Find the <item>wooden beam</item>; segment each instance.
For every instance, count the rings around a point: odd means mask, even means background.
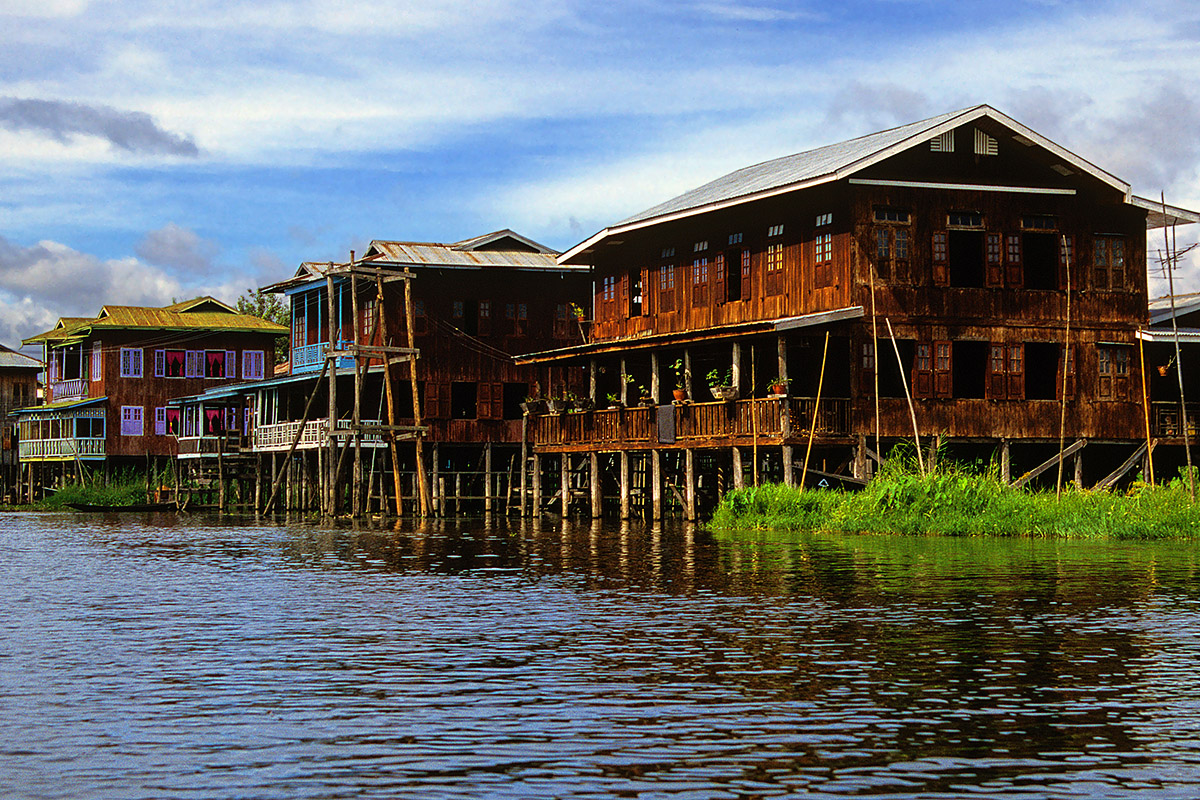
[[[1031,480],[1039,475],[1046,470],[1059,464],[1061,460],[1073,455],[1087,445],[1087,441],[1082,439],[1077,441],[1046,461],[1024,474],[1012,484],[1016,488],[1021,488]]]
[[[1119,467],[1096,484],[1094,488],[1103,489],[1108,489],[1113,485],[1131,469],[1135,466],[1138,461],[1147,453],[1147,445],[1144,441],[1135,450]],[[1152,445],[1157,446],[1157,440],[1152,440]],[[1150,447],[1151,453],[1154,447]]]

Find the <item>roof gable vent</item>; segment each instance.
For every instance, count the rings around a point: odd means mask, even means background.
[[[954,130],[949,130],[930,140],[930,148],[931,152],[946,152],[944,153],[954,152]]]
[[[998,153],[998,147],[997,140],[986,133],[976,128],[974,132],[974,151],[976,155],[996,156]]]

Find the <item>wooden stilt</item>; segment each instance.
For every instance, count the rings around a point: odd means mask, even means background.
[[[618,455],[620,478],[620,519],[627,520],[630,516],[630,474],[629,453],[625,450],[620,450]]]
[[[444,512],[443,502],[444,494],[443,484],[439,476],[440,464],[439,444],[436,442],[432,444],[432,451],[431,455],[432,465],[431,469],[433,482],[435,489],[435,496],[432,502],[434,515],[442,515]],[[420,480],[420,469],[418,469],[418,480]]]
[[[491,513],[493,510],[493,472],[492,468],[493,446],[490,442],[484,445],[484,458],[485,494],[484,507],[485,513]]]
[[[569,454],[563,453],[560,460],[560,480],[561,487],[560,498],[561,514],[564,519],[569,515],[570,492],[570,471],[571,467]]]
[[[732,462],[732,471],[733,485],[734,489],[743,489],[745,485],[741,449],[735,446],[731,448]]]
[[[662,454],[658,449],[649,451],[650,463],[651,517],[654,522],[661,521],[663,514],[663,487]]]
[[[535,452],[532,457],[532,502],[530,511],[530,515],[535,518],[540,516],[542,507],[542,471],[541,456]]]
[[[324,511],[325,516],[332,517],[336,515],[337,453],[337,441],[333,434],[338,420],[337,397],[337,359],[333,354],[337,347],[337,339],[340,333],[335,296],[335,285],[332,274],[333,265],[330,263],[326,276],[328,317],[326,350],[325,357],[329,365],[328,402],[328,426],[326,430],[326,444],[328,448],[328,455],[326,459],[327,472]]]
[[[601,480],[599,460],[599,455],[595,452],[590,452],[589,457],[590,503],[591,515],[593,519],[602,517],[602,503]]]
[[[520,465],[520,508],[519,515],[523,518],[527,516],[528,493],[527,495],[528,482],[529,460],[528,430],[529,414],[523,413],[521,421],[521,442]]]
[[[350,288],[352,319],[352,339],[354,346],[354,392],[352,412],[353,436],[353,460],[351,486],[351,512],[354,519],[358,519],[363,515],[362,499],[363,473],[361,431],[361,400],[364,373],[367,363],[358,349],[359,345],[364,344],[361,333],[357,283],[357,278],[354,271],[355,265],[354,251],[351,251],[348,277]]]
[[[1000,460],[1000,476],[1003,483],[1007,484],[1011,484],[1011,446],[1009,441],[1006,439],[1001,441]]]
[[[689,521],[695,521],[697,516],[696,501],[695,450],[689,448],[684,451],[685,459],[685,518]]]

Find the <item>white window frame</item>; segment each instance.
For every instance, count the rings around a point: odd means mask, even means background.
[[[102,343],[98,340],[93,343],[91,358],[91,381],[97,381],[101,380],[103,363],[102,358]]]
[[[144,408],[141,406],[121,406],[121,436],[139,436],[144,435]]]
[[[120,376],[124,378],[139,378],[143,377],[143,350],[140,348],[128,348],[122,347],[120,350]]]

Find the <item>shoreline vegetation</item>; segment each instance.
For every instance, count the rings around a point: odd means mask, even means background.
[[[922,476],[911,459],[893,456],[862,490],[804,489],[774,483],[731,491],[723,498],[709,526],[715,531],[766,530],[793,532],[874,533],[921,535],[1056,538],[1167,539],[1200,538],[1200,505],[1191,505],[1185,475],[1158,486],[1135,482],[1126,492],[1065,488],[1059,501],[1054,491],[1019,490],[1002,482],[994,466],[981,472],[962,465],[944,464]]]

